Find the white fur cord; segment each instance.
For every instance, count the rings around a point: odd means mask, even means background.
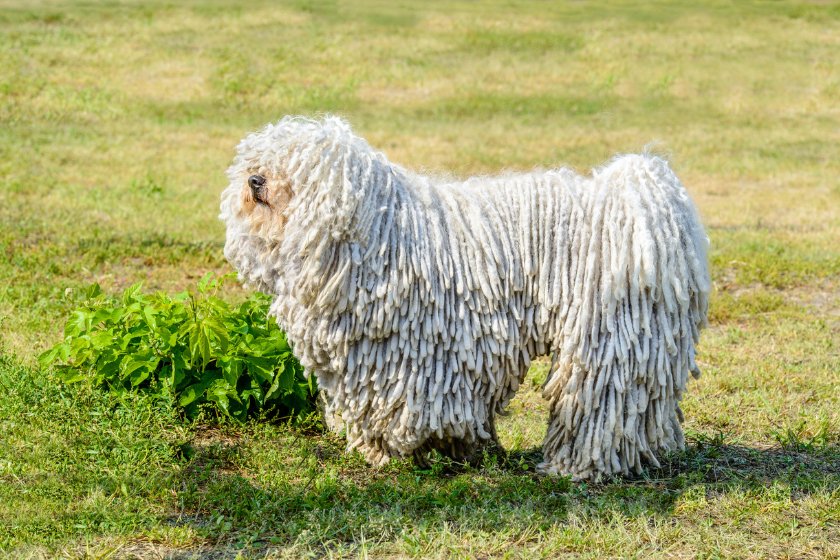
[[[535,357],[553,352],[552,368],[543,390],[551,411],[541,470],[572,475],[576,480],[641,471],[641,457],[657,466],[656,452],[683,448],[679,403],[689,374],[700,375],[694,360],[699,330],[705,326],[710,284],[706,259],[707,237],[688,194],[663,158],[637,155],[619,157],[587,179],[567,169],[479,178],[450,183],[433,181],[389,162],[340,119],[311,120],[287,118],[245,138],[228,173],[231,183],[222,196],[221,217],[228,225],[225,253],[246,282],[277,296],[271,308],[307,372],[313,373],[348,426],[348,447],[358,449],[373,464],[434,449],[456,457],[468,456],[482,440],[495,439],[494,417],[504,412]],[[288,205],[275,207],[249,202],[248,176],[264,175],[269,192],[288,192]]]

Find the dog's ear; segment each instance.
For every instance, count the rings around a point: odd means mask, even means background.
[[[289,143],[295,151],[288,156],[287,178],[292,195],[289,206],[290,220],[300,221],[296,226],[318,234],[306,244],[305,251],[310,244],[320,245],[325,234],[335,241],[348,241],[366,245],[374,216],[389,199],[397,183],[405,183],[405,176],[394,169],[383,154],[374,150],[365,140],[353,134],[346,122],[336,119],[327,119],[314,126],[303,126]]]

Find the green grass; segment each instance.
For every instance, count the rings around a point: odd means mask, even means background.
[[[840,467],[836,419],[825,421],[813,436],[808,419],[786,430],[768,430],[775,445],[757,447],[750,436],[705,435],[691,429],[688,450],[663,457],[662,467],[641,478],[596,484],[571,484],[566,478],[538,476],[533,469],[541,456],[529,440],[503,458],[489,452],[478,469],[439,460],[424,472],[403,461],[373,470],[356,455],[344,455],[342,438],[307,429],[252,422],[246,426],[183,424],[170,411],[138,396],[123,399],[81,386],[67,387],[6,357],[0,363],[0,415],[5,442],[0,479],[0,549],[19,557],[86,554],[104,558],[116,548],[144,555],[175,554],[199,557],[214,551],[231,556],[242,550],[246,557],[323,555],[346,556],[361,555],[459,557],[484,554],[523,557],[581,554],[585,557],[683,555],[778,555],[804,548],[828,557],[838,552]],[[515,409],[514,417],[502,426],[503,439],[513,437],[529,411]],[[535,405],[535,390],[526,388],[518,406],[527,409]]]
[[[693,558],[836,557],[840,554],[840,282],[840,12],[835,4],[813,2],[536,2],[390,3],[356,0],[349,2],[106,2],[0,0],[0,446],[0,555],[7,557],[289,557],[689,557]],[[287,113],[339,112],[396,162],[458,176],[566,164],[583,171],[649,144],[669,155],[709,227],[714,287],[709,329],[701,337],[702,380],[690,385],[684,405],[690,446],[639,479],[580,484],[534,475],[547,415],[537,389],[547,365],[538,361],[499,429],[508,459],[490,456],[475,470],[439,461],[427,472],[399,462],[377,470],[342,452],[342,440],[314,430],[258,422],[242,426],[189,422],[137,395],[120,400],[85,387],[66,388],[35,367],[34,356],[59,339],[71,305],[62,294],[97,280],[109,294],[142,280],[145,290],[180,291],[208,272],[228,272],[217,208],[234,145],[246,133]],[[230,285],[223,298],[241,302],[248,293]]]

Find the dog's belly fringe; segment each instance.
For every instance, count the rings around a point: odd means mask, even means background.
[[[456,443],[467,448],[492,437],[494,416],[504,411],[527,372],[531,358],[554,351],[551,370],[543,390],[550,412],[541,470],[581,479],[640,471],[642,456],[657,466],[656,451],[683,448],[680,402],[690,372],[699,375],[694,359],[698,330],[704,327],[710,287],[705,255],[707,239],[689,197],[665,161],[651,156],[621,157],[589,179],[565,170],[441,186],[395,171],[379,160],[355,162],[353,152],[337,149],[325,169],[343,161],[345,200],[361,189],[365,198],[345,216],[343,233],[316,239],[310,230],[319,218],[290,220],[285,242],[260,260],[238,259],[241,275],[271,288],[278,296],[272,308],[304,366],[312,372],[348,425],[348,446],[360,450],[371,464],[380,464],[430,445],[446,453]]]

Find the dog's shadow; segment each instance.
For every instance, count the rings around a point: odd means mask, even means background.
[[[716,484],[720,483],[760,481],[770,482],[798,477],[822,477],[826,475],[840,475],[840,443],[817,445],[799,442],[789,445],[777,445],[754,447],[726,442],[723,435],[710,438],[704,437],[687,439],[685,451],[663,453],[659,457],[660,467],[645,464],[645,472],[640,475],[634,473],[627,477],[601,479],[597,485],[606,486],[617,484],[635,484],[641,481],[669,481],[680,477],[689,479],[694,483]],[[528,472],[543,460],[540,448],[509,452],[503,464],[513,472]]]
[[[594,483],[586,483],[593,487],[663,482],[684,479],[692,483],[716,484],[734,482],[749,484],[763,482],[767,483],[793,478],[840,475],[840,442],[833,444],[813,445],[806,442],[797,442],[760,447],[753,447],[727,442],[722,433],[714,437],[687,438],[685,450],[664,453],[659,456],[659,467],[647,463],[642,474],[632,473],[626,477],[606,477]],[[537,447],[507,451],[496,445],[490,445],[479,450],[477,460],[469,464],[460,464],[438,455],[436,468],[421,471],[447,478],[461,476],[489,466],[512,475],[541,476],[537,467],[543,460],[542,449]]]
[[[518,531],[533,524],[543,527],[567,524],[571,516],[608,519],[645,517],[669,518],[685,500],[781,489],[794,497],[840,492],[840,446],[836,441],[822,446],[789,445],[761,448],[726,441],[724,437],[689,439],[684,451],[662,454],[658,468],[647,465],[642,475],[589,482],[573,482],[567,477],[539,474],[536,467],[543,460],[540,448],[514,449],[505,453],[495,447],[483,448],[478,464],[458,463],[444,457],[432,458],[430,468],[419,468],[406,459],[378,468],[367,466],[357,452],[344,453],[345,441],[338,435],[321,433],[298,436],[275,455],[281,459],[289,450],[298,449],[298,457],[278,463],[276,474],[267,470],[265,458],[249,459],[252,449],[234,441],[195,452],[182,470],[179,493],[181,514],[175,524],[206,527],[215,519],[224,518],[222,538],[234,538],[238,534],[260,534],[253,546],[292,542],[304,528],[299,521],[306,518],[306,530],[337,542],[355,543],[360,535],[381,534],[383,539],[401,539],[419,527],[446,527],[453,523],[465,531]]]

